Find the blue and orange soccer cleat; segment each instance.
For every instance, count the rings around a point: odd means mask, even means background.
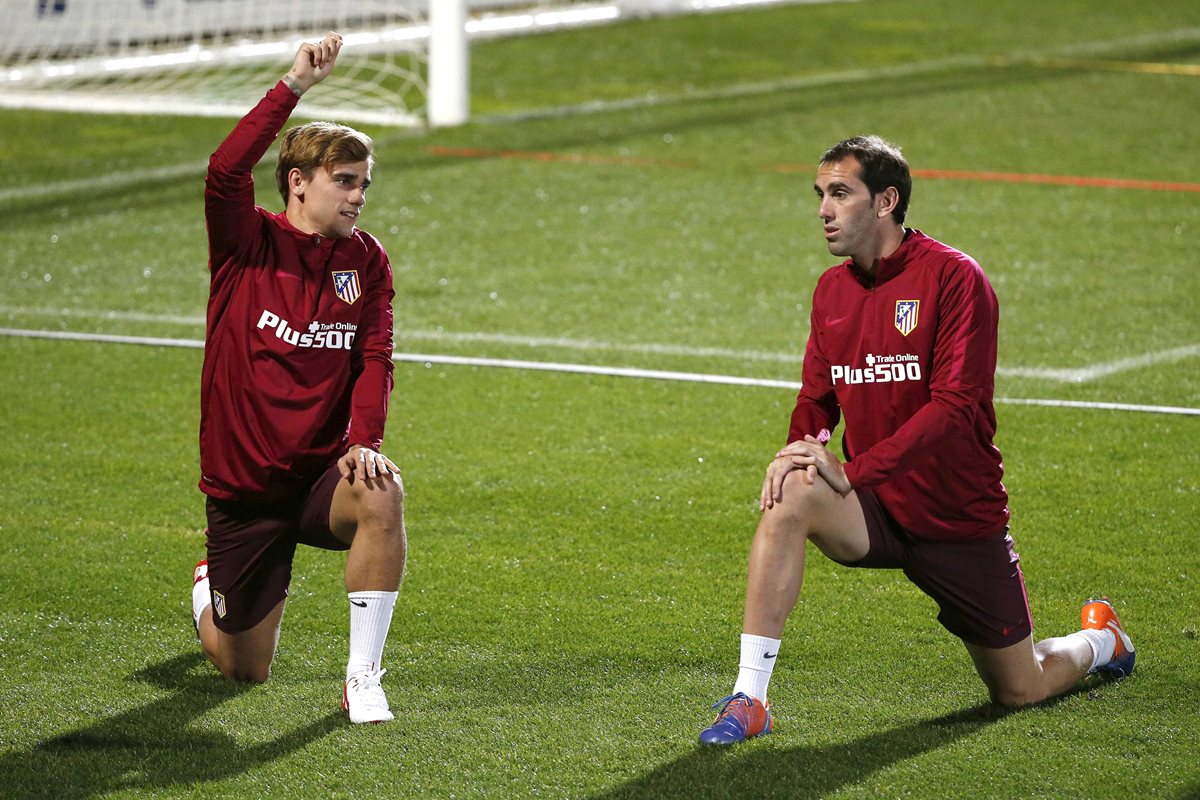
[[[1113,657],[1105,664],[1097,666],[1092,672],[1118,679],[1129,676],[1133,672],[1135,663],[1135,651],[1132,641],[1124,631],[1110,600],[1106,597],[1088,599],[1081,609],[1081,625],[1083,629],[1110,630],[1117,636]]]
[[[701,744],[728,745],[771,733],[773,729],[773,720],[768,706],[759,700],[740,692],[716,702],[713,707],[720,709],[712,725],[701,732],[699,739]]]

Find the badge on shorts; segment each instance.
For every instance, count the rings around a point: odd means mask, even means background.
[[[213,608],[218,617],[224,619],[227,613],[226,603],[224,595],[218,591],[214,590],[212,592]]]
[[[336,296],[348,304],[353,305],[361,295],[361,291],[357,270],[347,270],[332,272]]]
[[[895,318],[894,322],[895,326],[900,333],[905,336],[909,335],[917,326],[918,322],[919,300],[902,300],[896,302]]]

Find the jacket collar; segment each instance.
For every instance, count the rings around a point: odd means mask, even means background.
[[[851,272],[861,285],[867,288],[872,288],[883,284],[894,278],[903,272],[915,249],[917,240],[925,236],[917,229],[904,228],[904,237],[899,247],[890,255],[880,260],[875,274],[871,274],[852,261],[847,262]]]

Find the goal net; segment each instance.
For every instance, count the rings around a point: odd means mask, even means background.
[[[341,32],[344,43],[335,73],[315,92],[305,95],[296,110],[299,116],[394,125],[459,124],[468,118],[468,39],[539,33],[616,21],[627,18],[814,0],[0,0],[4,31],[0,39],[0,107],[157,114],[240,116],[246,112],[286,69],[302,41],[318,41],[327,29]]]
[[[287,68],[302,41],[316,41],[329,29],[343,34],[344,43],[337,70],[318,91],[304,96],[296,113],[306,116],[403,125],[423,122],[428,33],[425,23],[427,0],[361,0],[334,2],[303,0],[0,0],[6,34],[0,38],[0,106],[58,110],[240,116],[254,105]]]

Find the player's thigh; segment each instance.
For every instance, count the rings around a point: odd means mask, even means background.
[[[296,544],[294,508],[215,500],[209,497],[206,507],[208,526],[206,547],[214,626],[225,634],[234,635],[256,628],[287,596]]]
[[[310,488],[302,504],[298,517],[298,541],[303,544],[328,550],[347,550],[353,538],[356,529],[355,506],[343,496],[340,502],[336,499],[350,487],[348,481],[341,476],[336,462],[324,472]]]
[[[266,681],[270,673],[270,668],[278,644],[283,614],[286,601],[280,601],[262,620],[249,629],[235,633],[228,633],[217,629],[220,658],[220,670],[230,679],[260,683]]]
[[[853,563],[866,557],[870,550],[871,542],[868,527],[868,519],[859,496],[854,490],[843,498],[820,477],[809,484],[803,471],[792,471],[783,482],[782,500],[764,513],[763,525],[799,528],[826,556],[843,563]]]

